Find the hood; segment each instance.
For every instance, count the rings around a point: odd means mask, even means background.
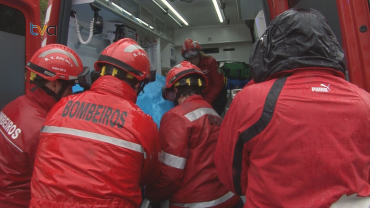
[[[274,74],[298,68],[319,67],[331,68],[345,74],[346,70],[343,51],[335,36],[323,15],[315,9],[297,9],[293,8],[286,11],[275,18],[271,23],[259,40],[254,43],[249,63],[253,78],[256,83],[265,81]]]

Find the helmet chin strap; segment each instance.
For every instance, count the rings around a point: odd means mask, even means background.
[[[70,85],[68,82],[63,82],[62,80],[61,84],[62,83],[61,89],[60,89],[59,93],[55,94],[57,95],[53,97],[58,101],[62,98],[63,95],[66,90]]]
[[[50,96],[52,97],[57,101],[59,101],[62,97],[63,94],[70,85],[69,81],[59,80],[60,81],[62,85],[60,91],[57,93],[56,93],[44,85],[43,85],[38,81],[33,81],[33,82],[36,86],[40,88],[44,91]]]
[[[149,82],[143,81],[140,86],[138,91],[137,96],[139,96],[141,92],[144,93],[145,93],[144,90],[145,85]]]
[[[173,102],[175,107],[179,105],[179,100],[181,96],[181,92],[178,90],[177,89],[176,96]]]
[[[63,94],[69,86],[69,85],[71,85],[66,82],[61,82],[62,85],[60,91],[57,93],[56,93],[50,89],[45,86],[41,86],[41,90],[42,88],[48,95],[52,97],[57,101],[59,101],[62,97]]]

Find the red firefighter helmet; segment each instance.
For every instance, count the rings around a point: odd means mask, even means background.
[[[182,61],[181,63],[173,67],[168,73],[166,77],[166,88],[168,89],[175,85],[176,86],[181,78],[188,75],[193,74],[197,74],[201,76],[204,80],[205,84],[204,85],[205,89],[208,85],[208,80],[207,78],[198,67],[194,65],[187,61]],[[202,84],[200,83],[199,83],[200,85]]]
[[[201,50],[200,44],[196,41],[194,41],[191,39],[187,38],[184,42],[181,48],[181,50],[182,56],[184,52],[191,49]]]
[[[77,80],[79,75],[84,70],[82,62],[77,54],[70,48],[64,45],[58,44],[50,44],[41,48],[35,53],[27,64],[26,68],[40,76],[46,80],[53,81],[57,79],[68,80]],[[35,78],[35,74],[31,73],[31,81]]]
[[[147,55],[143,48],[139,46],[137,42],[129,38],[125,38],[113,43],[103,50],[97,61],[94,65],[95,70],[100,71],[102,64],[109,64],[127,72],[140,81],[148,81],[150,77],[150,63]]]

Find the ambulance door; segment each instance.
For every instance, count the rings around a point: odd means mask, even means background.
[[[31,25],[40,25],[39,1],[25,0],[0,0],[0,81],[0,109],[17,97],[24,94],[26,85],[25,80],[26,73],[25,66],[26,63],[40,46],[41,40],[41,36],[37,35],[32,35],[30,32]]]
[[[72,2],[72,0],[48,0],[48,6],[47,11],[45,15],[45,23],[43,24],[56,28],[55,30],[53,29],[50,30],[50,35],[48,34],[43,36],[42,45],[43,46],[49,44],[53,44],[58,43],[60,44],[67,45],[68,33],[69,22]]]
[[[370,93],[370,23],[369,0],[355,0],[351,1],[345,0],[337,0],[337,7],[338,11],[341,30],[343,47],[345,53],[347,65],[347,69],[349,73],[349,80],[353,83],[366,90]]]

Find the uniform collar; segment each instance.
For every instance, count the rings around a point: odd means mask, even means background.
[[[202,96],[200,95],[192,95],[188,97],[187,97],[182,104],[186,102],[188,102],[196,100],[203,100]]]
[[[136,93],[132,87],[124,81],[112,76],[107,75],[97,79],[93,84],[91,88],[91,91],[103,91],[108,92],[117,96],[133,102],[136,103],[137,98],[137,94]]]
[[[48,112],[53,106],[57,101],[51,96],[48,95],[45,91],[38,87],[34,85],[31,85],[26,91],[26,96],[33,101],[37,103],[44,109]]]
[[[342,78],[345,79],[345,77],[343,73],[337,70],[331,68],[319,67],[307,67],[303,68],[298,68],[294,70],[293,69],[293,74],[303,74],[307,76],[310,75],[324,74],[328,74],[337,76]]]
[[[292,74],[315,74],[319,73],[320,74],[324,73],[328,73],[332,75],[336,75],[337,76],[345,79],[345,78],[344,74],[337,70],[331,68],[319,67],[303,67],[301,68],[297,68],[289,70],[279,72],[269,77],[264,81],[266,81],[277,78],[287,75]]]

